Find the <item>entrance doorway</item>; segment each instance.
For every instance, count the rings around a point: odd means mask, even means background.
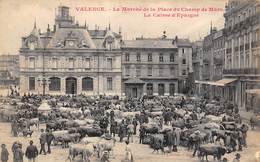
[[[66,94],[77,94],[77,79],[73,77],[68,77],[70,78],[66,78]]]
[[[174,96],[175,90],[175,84],[173,83],[172,82],[169,86],[169,90],[170,96]]]
[[[132,88],[132,96],[133,98],[137,98],[138,96],[137,92],[137,88]]]
[[[164,84],[158,84],[158,94],[159,96],[163,96],[164,94],[165,88]]]

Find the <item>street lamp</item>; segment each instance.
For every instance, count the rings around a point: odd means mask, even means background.
[[[42,78],[38,78],[38,83],[43,86],[43,96],[45,96],[46,89],[46,85],[50,84],[49,83],[49,81],[50,80],[46,79],[45,66],[45,60],[44,62],[45,58],[45,51],[48,44],[49,39],[48,35],[47,37],[42,38],[43,49],[42,56]]]
[[[39,83],[39,85],[43,87],[43,95],[45,95],[46,87],[48,84],[49,86],[50,80],[45,78],[45,73],[42,73],[42,77],[37,79],[38,83]]]

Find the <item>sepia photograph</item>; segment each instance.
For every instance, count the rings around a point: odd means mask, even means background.
[[[260,0],[47,0],[0,0],[0,158],[1,162],[202,162],[260,162],[260,28]]]

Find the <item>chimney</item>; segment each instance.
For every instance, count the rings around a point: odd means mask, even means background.
[[[49,34],[50,30],[49,25],[48,23],[47,31]]]
[[[56,32],[56,25],[53,25],[53,32]]]

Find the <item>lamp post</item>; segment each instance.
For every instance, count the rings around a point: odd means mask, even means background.
[[[46,75],[44,74],[46,74],[45,69],[45,60],[44,62],[45,58],[45,52],[48,42],[48,37],[45,37],[45,39],[44,37],[42,41],[43,45],[42,60],[42,78],[38,78],[38,81],[40,85],[42,85],[43,89],[42,93],[44,97],[46,92],[46,87],[49,83],[49,81],[50,80],[46,79]]]

